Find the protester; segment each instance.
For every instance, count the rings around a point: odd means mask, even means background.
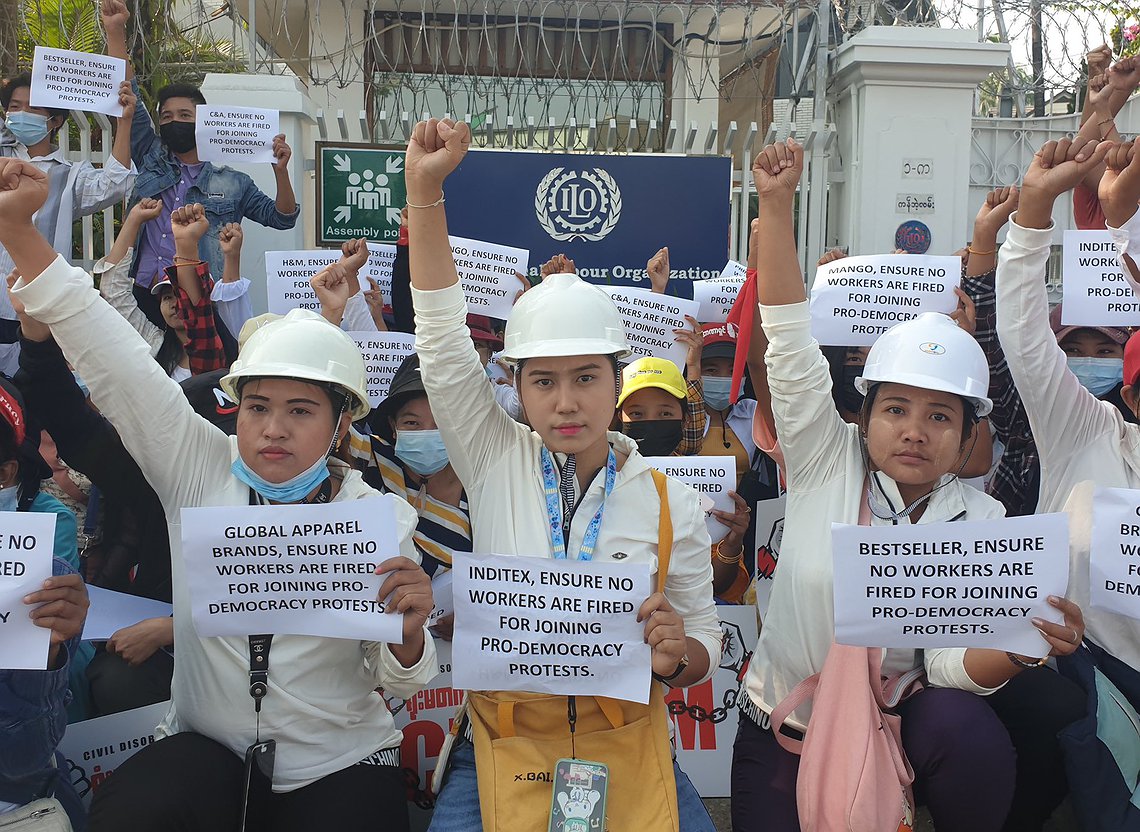
[[[50,191],[44,207],[36,217],[36,227],[52,244],[55,250],[72,257],[74,220],[93,214],[123,200],[133,187],[136,172],[131,162],[130,128],[137,104],[136,93],[125,83],[119,90],[119,101],[123,108],[106,161],[99,169],[87,161],[73,164],[55,142],[57,133],[67,123],[67,110],[51,110],[30,105],[32,77],[25,73],[10,79],[0,87],[0,105],[4,112],[4,123],[0,130],[0,157],[17,158],[32,162],[49,177]],[[5,293],[0,292],[0,371],[11,377],[17,369],[16,318]],[[6,276],[13,268],[13,259],[7,251],[0,247],[0,275]]]
[[[224,260],[222,280],[215,283],[211,296],[217,313],[230,333],[239,333],[247,320],[253,317],[252,303],[249,294],[251,283],[247,278],[241,276],[241,250],[244,238],[244,233],[240,222],[232,222],[222,227],[218,233],[220,246]]]
[[[569,274],[553,275],[522,296],[507,324],[504,359],[512,364],[528,428],[511,420],[495,402],[465,324],[466,306],[449,247],[442,192],[444,181],[465,156],[471,138],[468,126],[434,119],[415,125],[404,166],[410,212],[409,242],[417,343],[424,385],[450,460],[469,496],[475,551],[548,557],[653,562],[659,553],[658,504],[667,501],[675,531],[665,589],[650,596],[637,612],[652,650],[652,673],[671,686],[686,686],[707,679],[719,660],[721,636],[711,595],[708,534],[696,494],[674,481],[660,486],[629,437],[609,431],[618,392],[617,360],[630,354],[619,313],[607,294]],[[688,778],[675,766],[665,768],[669,755],[661,685],[654,684],[651,708],[620,702],[621,710],[645,726],[645,744],[632,772],[617,758],[605,759],[613,775],[607,806],[611,825],[629,828],[629,818],[642,818],[641,828],[712,829],[711,822]],[[461,739],[454,750],[430,828],[435,831],[495,829],[498,812],[489,761],[491,728],[483,704],[515,702],[520,712],[539,705],[528,694],[471,693],[474,743]],[[596,725],[597,703],[589,697],[575,697],[576,707],[554,705],[568,716],[566,726],[550,725],[548,772],[571,751],[571,713]],[[547,823],[549,799],[532,807],[534,828]],[[533,743],[533,734],[510,741]]]
[[[56,828],[70,828],[82,832],[87,829],[86,812],[67,774],[67,763],[58,748],[67,724],[68,679],[71,666],[77,655],[88,606],[87,592],[80,576],[65,562],[56,557],[52,563],[52,578],[45,581],[39,591],[29,594],[24,600],[36,625],[52,631],[46,670],[0,670],[0,722],[5,728],[4,741],[0,745],[0,828],[42,828],[33,824],[57,823]],[[64,813],[64,820],[52,816]],[[15,490],[10,484],[3,491]],[[15,609],[11,614],[23,614]]]
[[[283,134],[275,137],[273,170],[277,188],[276,199],[261,192],[247,174],[199,160],[195,139],[196,105],[207,103],[199,88],[186,84],[171,84],[158,91],[158,133],[145,106],[135,110],[131,128],[130,151],[139,173],[132,199],[153,198],[161,201],[161,213],[144,226],[138,238],[130,273],[139,288],[135,292],[149,318],[157,318],[157,310],[148,309],[146,292],[174,261],[176,254],[168,229],[170,215],[177,209],[199,202],[206,207],[209,231],[199,239],[198,255],[212,275],[224,273],[224,259],[218,234],[226,226],[248,219],[270,228],[287,229],[294,227],[299,212],[288,171],[291,150]],[[124,0],[107,0],[100,5],[109,56],[126,60],[133,89],[138,94],[127,44],[126,26],[130,16]]]
[[[181,554],[179,516],[182,506],[342,501],[376,496],[349,467],[328,457],[347,431],[350,420],[368,412],[363,360],[351,339],[310,312],[299,310],[254,332],[223,384],[240,406],[237,436],[232,439],[195,413],[180,390],[151,359],[145,341],[92,289],[89,276],[67,265],[35,230],[31,218],[46,197],[47,178],[27,162],[0,160],[0,238],[23,276],[12,290],[30,316],[48,325],[59,346],[91,388],[93,404],[111,421],[164,504],[171,534],[174,574],[176,662],[172,709],[158,733],[164,738],[136,754],[99,788],[91,812],[91,829],[217,829],[235,825],[242,807],[242,755],[259,736],[276,741],[277,763],[262,820],[279,830],[358,826],[381,815],[392,828],[407,829],[404,788],[397,757],[400,739],[376,687],[409,697],[435,673],[435,650],[424,625],[432,606],[430,581],[418,564],[411,537],[416,515],[404,502],[388,496],[397,521],[402,557],[388,551],[376,571],[388,574],[379,592],[389,611],[404,613],[402,645],[284,635],[274,638],[265,704],[255,716],[254,699],[237,708],[250,688],[248,639],[198,637],[193,626]]]
[[[1087,53],[1087,87],[1077,140],[1121,141],[1121,137],[1114,120],[1132,93],[1140,84],[1140,67],[1132,57],[1112,64],[1112,50],[1106,43]],[[1105,216],[1098,197],[1098,188],[1105,169],[1103,163],[1090,169],[1075,187],[1072,198],[1075,228],[1085,230],[1102,230],[1105,226]]]
[[[678,367],[670,360],[644,356],[622,368],[622,389],[618,401],[622,432],[636,442],[642,456],[686,456],[700,451],[706,426],[705,406],[698,381],[686,383]],[[678,337],[698,338],[699,332],[681,333]],[[690,350],[700,354],[699,340]]]
[[[799,682],[819,672],[833,643],[831,522],[877,526],[1001,517],[999,503],[957,480],[961,456],[990,407],[985,358],[975,341],[946,317],[931,313],[892,328],[873,345],[858,384],[865,396],[860,424],[843,423],[832,402],[829,369],[810,333],[808,306],[795,250],[792,203],[803,167],[803,147],[791,139],[762,150],[753,167],[760,204],[757,245],[766,254],[757,265],[756,291],[767,344],[767,378],[788,481],[785,532],[769,610],[746,677],[732,775],[734,829],[798,830],[796,787],[799,758],[777,743],[774,730],[802,737],[812,711],[802,704],[783,727],[770,724],[769,715]],[[983,699],[1036,661],[994,649],[886,649],[882,661],[884,675],[924,668],[930,685],[901,702],[902,742],[916,777],[916,798],[928,807],[938,830],[1000,830],[1014,792],[1015,757],[1007,733]],[[1077,649],[1084,631],[1080,608],[1065,599],[1050,598],[1050,603],[1065,614],[1064,625],[1033,619],[1043,638],[1042,653],[1067,654]],[[952,361],[935,359],[918,344],[934,341]]]

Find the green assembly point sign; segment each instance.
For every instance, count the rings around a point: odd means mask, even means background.
[[[398,147],[348,143],[317,142],[316,194],[319,207],[316,238],[318,245],[335,245],[345,240],[363,237],[370,241],[393,243],[398,239],[401,211],[406,201],[406,189],[404,179],[404,148]]]

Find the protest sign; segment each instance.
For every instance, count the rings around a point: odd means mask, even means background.
[[[34,107],[95,112],[117,117],[122,115],[123,109],[119,102],[119,89],[126,76],[126,60],[95,54],[37,46],[34,51],[30,97],[30,105]],[[146,105],[140,101],[139,107]]]
[[[378,564],[400,553],[395,518],[390,500],[378,497],[318,504],[199,507],[181,509],[182,551],[196,630],[200,636],[240,636],[257,633],[355,639],[393,643],[402,643],[402,614],[385,614],[385,603],[376,597],[385,576],[373,574]]]
[[[366,382],[371,407],[376,408],[387,395],[393,377],[401,362],[414,351],[415,336],[407,333],[381,332],[350,332],[349,334],[356,342],[365,360]]]
[[[1064,596],[1068,579],[1068,515],[1050,514],[947,524],[876,526],[832,525],[836,641],[845,644],[892,648],[977,647],[1003,650],[1034,657],[1046,656],[1050,647],[1031,622],[1033,616],[1058,623],[1064,616],[1046,602],[1049,595]]]
[[[742,264],[730,259],[719,277],[707,280],[692,281],[693,298],[699,305],[698,313],[695,317],[702,323],[720,323],[726,320],[740,290],[746,280],[747,268]]]
[[[653,468],[690,486],[702,496],[711,499],[713,509],[731,513],[735,512],[735,504],[728,493],[736,488],[736,459],[730,456],[693,456],[689,457],[647,457],[646,462]],[[729,528],[706,511],[706,524],[713,543],[719,542],[728,534]]]
[[[428,625],[432,626],[441,619],[454,613],[454,575],[451,569],[441,572],[437,571],[432,580],[432,591],[434,603],[434,607],[428,619]]]
[[[526,275],[529,262],[529,252],[521,249],[452,236],[450,241],[458,275],[464,291],[470,313],[507,320],[517,296],[530,282],[521,282],[517,274]]]
[[[1140,298],[1136,297],[1130,283],[1126,280],[1109,231],[1105,230],[1065,230],[1063,238],[1063,290],[1062,323],[1068,326],[1104,326],[1127,327],[1140,324]]]
[[[310,284],[311,279],[325,267],[340,260],[341,254],[339,250],[318,250],[304,251],[268,251],[265,255],[265,267],[267,283],[268,310],[272,313],[282,315],[295,308],[303,308],[320,313],[320,303]]]
[[[135,709],[69,724],[58,748],[67,760],[69,771],[63,776],[74,785],[85,806],[89,806],[95,793],[115,770],[134,754],[156,741],[155,729],[169,711],[171,703],[167,701]]]
[[[1093,499],[1093,518],[1089,570],[1090,602],[1093,607],[1140,620],[1140,490],[1097,487]]]
[[[280,116],[278,110],[271,109],[206,105],[196,105],[196,143],[199,159],[224,164],[239,163],[275,163],[272,146],[274,139],[279,133]]]
[[[114,591],[88,584],[87,589],[90,604],[83,630],[83,641],[106,641],[116,632],[146,619],[172,616],[172,604],[147,598]]]
[[[711,679],[691,687],[666,690],[666,699],[675,728],[675,743],[677,763],[687,774],[702,798],[730,797],[732,755],[738,721],[737,696],[747,696],[739,685],[758,638],[756,612],[751,606],[721,605],[717,609],[723,636],[720,662]]]
[[[0,669],[43,670],[47,668],[51,630],[34,624],[29,616],[32,608],[23,603],[23,596],[42,589],[42,582],[51,577],[56,515],[34,512],[0,512]]]
[[[823,345],[846,346],[869,346],[891,327],[928,311],[951,314],[959,304],[953,289],[960,284],[961,259],[949,256],[905,255],[874,255],[842,258],[819,267],[812,288],[810,306],[812,335]]]
[[[776,498],[758,501],[754,506],[756,552],[755,557],[755,589],[757,611],[762,620],[767,613],[770,602],[773,582],[782,544],[786,506],[786,494]]]
[[[651,668],[649,647],[644,641],[644,625],[636,622],[637,611],[650,593],[650,565],[471,554],[455,552],[454,570],[455,629],[453,682],[458,688],[478,690],[518,690],[559,695],[595,695],[647,703]]]
[[[700,305],[695,301],[655,293],[645,290],[607,288],[624,321],[628,341],[633,354],[629,360],[650,356],[671,360],[683,369],[686,365],[687,347],[676,342],[675,329],[692,329],[685,318],[686,314],[696,319]]]
[[[392,301],[392,290],[393,268],[396,252],[396,245],[392,244],[368,242],[368,246],[370,253],[369,259],[359,274],[360,285],[362,290],[369,290],[373,288],[368,279],[375,280],[379,285],[385,304],[390,305]]]

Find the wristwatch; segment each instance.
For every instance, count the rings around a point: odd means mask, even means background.
[[[679,661],[673,672],[666,677],[656,673],[652,674],[653,678],[672,687],[669,683],[681,675],[687,668],[689,664],[689,659],[686,653]]]

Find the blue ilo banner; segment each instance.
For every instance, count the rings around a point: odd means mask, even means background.
[[[574,260],[579,276],[599,284],[650,287],[645,272],[646,261],[662,246],[669,246],[672,276],[670,294],[692,296],[687,281],[718,277],[727,259],[729,243],[731,163],[727,157],[555,154],[514,150],[472,150],[446,183],[449,230],[453,235],[529,249],[531,275],[536,277],[541,264],[559,252]]]

